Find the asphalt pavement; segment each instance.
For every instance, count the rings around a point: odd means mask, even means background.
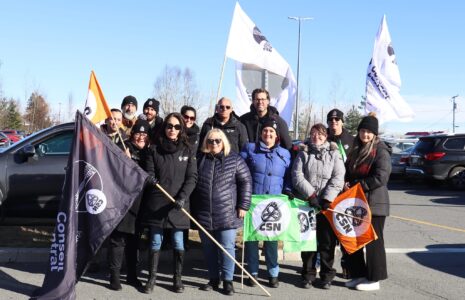
[[[323,290],[317,287],[305,290],[298,287],[300,263],[298,255],[288,256],[280,264],[280,286],[276,289],[267,287],[265,266],[261,264],[261,282],[271,294],[271,299],[300,299],[309,298],[332,299],[371,299],[375,298],[390,299],[464,299],[465,285],[465,226],[463,222],[465,214],[465,192],[449,190],[446,186],[434,187],[416,183],[408,183],[398,180],[390,183],[391,215],[386,221],[385,234],[389,278],[381,283],[381,290],[373,292],[360,292],[343,287],[345,280],[338,276],[341,271],[338,258],[335,264],[338,274],[330,290]],[[95,272],[89,272],[76,284],[77,299],[206,299],[229,298],[216,291],[206,292],[199,290],[200,285],[207,281],[207,272],[199,251],[195,249],[187,257],[183,279],[186,289],[183,294],[177,294],[171,291],[171,258],[170,251],[164,252],[160,267],[160,273],[157,286],[151,295],[142,294],[134,288],[123,283],[123,291],[116,292],[108,289],[108,272],[103,268]],[[2,248],[0,252],[0,299],[27,299],[35,289],[41,286],[44,276],[46,256],[40,253],[45,249],[20,249]],[[269,298],[257,287],[253,288],[246,286],[241,290],[241,272],[237,271],[234,283],[236,294],[228,299],[262,299]],[[147,278],[147,271],[143,270],[140,277],[144,282]],[[12,260],[12,255],[15,251],[19,251]]]

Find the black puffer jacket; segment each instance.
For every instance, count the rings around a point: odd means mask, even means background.
[[[169,142],[165,141],[156,146],[150,146],[143,168],[151,175],[155,175],[159,180],[159,185],[167,192],[176,199],[185,199],[186,201],[184,208],[189,212],[189,197],[195,187],[197,176],[197,168],[196,159],[190,147],[184,143],[180,143],[173,145],[164,145]],[[140,212],[142,224],[153,226],[159,228],[167,228],[188,229],[190,225],[190,220],[182,211],[175,209],[173,203],[159,190],[155,187],[149,187],[144,196],[142,207]]]
[[[233,112],[231,115],[229,120],[225,124],[221,124],[219,120],[216,116],[208,118],[204,123],[201,130],[200,135],[199,143],[201,146],[209,130],[210,131],[213,128],[218,128],[222,130],[225,134],[230,144],[232,151],[239,153],[242,149],[244,145],[248,142],[248,138],[246,129],[244,125],[240,121],[238,117]]]
[[[247,211],[251,205],[252,183],[252,179],[248,168],[245,162],[238,154],[231,152],[227,157],[221,153],[215,156],[210,154],[200,153],[197,160],[199,173],[197,186],[192,195],[192,212],[198,222],[208,230],[230,229],[242,227],[243,221],[237,217],[236,209],[240,208]]]
[[[258,117],[255,107],[254,108],[253,103],[250,107],[251,111],[245,114],[240,117],[240,121],[245,125],[247,131],[249,142],[258,142],[260,138],[263,124],[271,118],[275,119],[278,124],[279,130],[280,142],[280,146],[288,150],[290,150],[292,146],[292,141],[289,134],[288,125],[285,120],[280,117],[279,113],[275,107],[269,106],[267,110],[267,114],[261,118]]]

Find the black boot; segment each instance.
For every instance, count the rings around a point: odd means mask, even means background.
[[[173,288],[176,293],[183,293],[184,291],[184,287],[182,281],[182,272],[184,257],[184,250],[174,250],[173,253],[174,261],[174,265]]]
[[[223,293],[226,295],[231,296],[235,293],[232,281],[223,280]]]
[[[209,282],[201,286],[200,289],[204,291],[209,291],[213,290],[217,291],[219,287],[220,280],[217,278],[215,279],[210,279]]]
[[[142,288],[143,285],[137,276],[138,274],[137,268],[138,270],[138,251],[137,244],[135,241],[131,241],[126,245],[125,250],[125,254],[127,271],[127,275],[126,280],[127,284],[131,285],[138,289]]]
[[[143,292],[146,293],[151,293],[153,290],[156,283],[157,270],[158,266],[160,252],[159,251],[155,251],[151,250],[149,256],[150,265],[149,274],[149,278],[144,288]]]
[[[110,272],[110,289],[118,291],[123,289],[122,288],[120,281],[120,271],[122,263],[124,251],[124,247],[116,246],[110,246],[108,249],[109,266]]]
[[[115,270],[112,270],[110,273],[110,289],[117,291],[122,290],[122,287],[120,281],[120,272]]]

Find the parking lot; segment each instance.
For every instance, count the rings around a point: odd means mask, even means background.
[[[278,289],[267,288],[273,299],[281,299],[317,297],[323,299],[357,298],[366,299],[376,297],[387,299],[463,299],[463,286],[465,282],[465,227],[463,220],[465,213],[465,196],[463,191],[454,191],[445,186],[431,187],[425,184],[405,182],[397,179],[390,182],[391,215],[386,222],[385,236],[388,259],[389,279],[381,283],[381,290],[374,292],[359,292],[345,288],[343,284],[345,280],[337,277],[330,291],[318,289],[302,290],[296,286],[299,280],[298,272],[301,262],[292,259],[281,262],[280,285]],[[217,292],[203,292],[197,288],[206,281],[206,270],[198,251],[192,251],[187,260],[184,279],[187,291],[183,294],[171,293],[171,255],[167,250],[162,261],[159,284],[152,295],[146,295],[137,291],[132,287],[123,284],[123,291],[115,292],[107,289],[108,279],[105,270],[86,274],[76,286],[78,299],[148,299],[152,298],[189,299],[215,299],[223,296]],[[0,295],[2,299],[27,299],[35,288],[42,284],[45,262],[25,263],[0,263]],[[240,287],[240,272],[235,279],[236,295],[230,298],[262,299],[266,297],[260,288]],[[144,281],[148,275],[145,269],[141,276]],[[340,272],[339,260],[336,260],[336,269]]]

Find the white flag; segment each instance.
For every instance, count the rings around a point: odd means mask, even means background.
[[[401,81],[393,47],[392,48],[391,40],[386,21],[386,16],[384,15],[375,40],[373,54],[367,70],[366,89],[366,104],[365,109],[366,113],[371,112],[376,112],[377,117],[381,123],[392,120],[410,121],[414,118],[414,113],[410,107],[405,101],[400,94]]]
[[[236,3],[234,14],[230,30],[226,52],[226,56],[236,61],[236,88],[238,100],[235,106],[235,112],[240,115],[249,111],[250,104],[251,104],[249,96],[255,88],[261,87],[256,80],[244,80],[244,76],[243,69],[244,65],[252,65],[256,67],[260,70],[267,70],[269,75],[274,80],[268,80],[268,89],[271,98],[270,105],[275,106],[283,119],[290,125],[294,105],[296,97],[296,81],[289,65],[276,50],[271,45],[252,20],[246,15],[237,2]]]

